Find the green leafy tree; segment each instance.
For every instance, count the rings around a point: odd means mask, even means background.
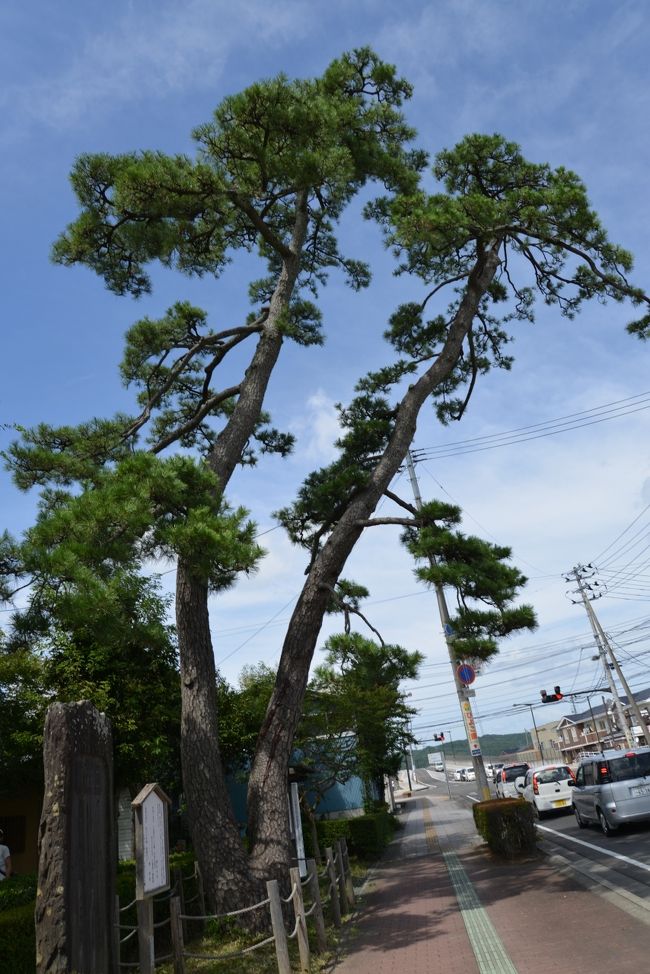
[[[64,597],[42,578],[26,612],[17,614],[0,650],[0,691],[3,695],[3,716],[9,720],[12,729],[3,737],[2,780],[21,781],[23,768],[35,780],[40,780],[43,721],[48,704],[54,700],[65,701],[88,699],[110,718],[113,727],[116,787],[126,786],[136,790],[148,780],[158,780],[171,790],[180,790],[179,726],[180,722],[180,688],[174,632],[165,620],[169,601],[160,595],[157,584],[138,575],[119,571],[106,580],[101,598],[96,598],[96,585],[87,590],[82,583],[68,584]]]
[[[364,780],[367,801],[372,803],[373,787],[382,802],[384,793],[384,775],[395,774],[400,766],[405,748],[413,741],[408,722],[417,711],[406,705],[406,696],[399,686],[402,680],[416,678],[423,656],[417,652],[409,652],[400,646],[378,643],[357,633],[345,633],[330,637],[325,644],[326,662],[316,669],[312,688],[321,695],[321,708],[326,707],[329,729],[353,736],[352,752],[355,758],[356,772]]]
[[[404,532],[403,541],[417,562],[426,561],[416,568],[416,577],[430,584],[450,589],[456,594],[456,609],[450,620],[454,631],[453,649],[457,661],[474,660],[487,661],[498,652],[498,640],[524,629],[533,630],[537,625],[534,611],[531,605],[512,606],[515,599],[527,580],[516,567],[508,563],[512,554],[511,549],[474,536],[468,536],[457,529],[462,519],[460,507],[435,501],[423,505],[420,510],[412,509],[418,523]]]

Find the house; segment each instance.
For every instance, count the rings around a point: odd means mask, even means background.
[[[584,752],[600,751],[604,748],[625,748],[627,744],[626,737],[619,725],[619,718],[613,699],[603,699],[602,703],[590,706],[587,710],[565,716],[556,727],[561,739],[560,750],[567,764],[576,764]],[[642,729],[637,726],[634,717],[630,712],[628,696],[621,696],[627,722],[631,728],[637,743],[646,743]],[[650,688],[634,693],[634,699],[639,706],[643,716],[647,718],[650,711]]]

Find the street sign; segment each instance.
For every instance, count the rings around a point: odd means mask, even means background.
[[[463,698],[472,698],[476,696],[476,692],[474,689],[470,689],[466,687],[461,687],[461,691]]]
[[[470,664],[464,663],[459,665],[456,672],[461,683],[468,685],[474,682],[476,677],[476,673],[473,667]]]
[[[445,623],[444,626],[444,631],[446,635],[450,636],[454,635],[454,631],[453,628],[450,623]]]

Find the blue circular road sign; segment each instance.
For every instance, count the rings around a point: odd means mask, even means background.
[[[475,681],[476,673],[473,667],[469,664],[460,664],[457,669],[457,674],[460,681],[465,685],[469,685]]]

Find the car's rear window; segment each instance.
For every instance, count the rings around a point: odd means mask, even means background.
[[[564,766],[558,766],[560,767],[549,768],[536,772],[535,775],[538,784],[548,784],[565,780],[571,779],[572,775],[568,767]]]
[[[524,776],[528,769],[528,765],[520,765],[509,767],[504,769],[506,777],[505,780],[508,782],[513,782],[516,778]]]
[[[640,778],[650,774],[650,753],[647,752],[639,754],[631,752],[625,754],[620,757],[610,758],[609,763],[610,781],[621,781]]]

